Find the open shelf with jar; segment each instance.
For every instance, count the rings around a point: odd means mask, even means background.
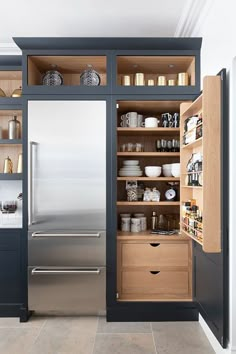
[[[180,150],[181,173],[180,184],[181,218],[181,232],[200,244],[205,252],[213,253],[221,251],[221,194],[220,190],[221,182],[221,131],[220,84],[220,76],[204,77],[203,88],[203,93],[192,103],[183,103],[180,110],[181,116],[180,132],[182,139],[182,144]]]
[[[78,86],[89,89],[107,86],[107,57],[104,55],[68,55],[64,56],[58,55],[33,55],[28,57],[27,63],[28,71],[28,80],[27,85],[34,88],[38,86],[49,87],[53,90],[59,90],[68,87],[74,87]]]
[[[8,179],[10,180],[22,178],[22,110],[5,110],[1,109],[0,112],[0,179]]]
[[[198,85],[196,71],[198,71],[199,64],[194,55],[179,56],[175,55],[126,55],[116,55],[116,90],[120,92],[129,92],[131,91],[140,93],[146,90],[158,93],[158,92],[169,93],[193,93]]]
[[[10,105],[14,104],[18,105],[21,104],[22,89],[22,73],[21,60],[21,56],[8,56],[2,55],[4,56],[0,56],[0,105]]]

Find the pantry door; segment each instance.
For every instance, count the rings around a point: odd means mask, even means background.
[[[221,158],[219,162],[221,166],[221,184],[219,188],[221,189],[221,253],[205,253],[200,245],[195,242],[193,247],[194,261],[194,296],[200,313],[224,349],[227,345],[228,339],[228,329],[229,315],[228,302],[229,285],[228,278],[229,274],[228,259],[228,225],[229,221],[228,214],[229,193],[228,189],[229,181],[229,150],[228,146],[229,136],[228,105],[226,79],[226,71],[224,68],[219,74],[221,81],[220,89],[221,111]],[[205,94],[204,99],[208,100]]]

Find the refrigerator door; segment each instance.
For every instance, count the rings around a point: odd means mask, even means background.
[[[28,177],[29,193],[29,230],[33,231],[48,230],[104,230],[106,222],[105,210],[106,206],[106,101],[28,101],[28,149],[29,173]]]

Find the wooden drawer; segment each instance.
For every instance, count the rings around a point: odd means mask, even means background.
[[[121,242],[121,267],[142,267],[149,266],[147,267],[158,266],[167,266],[172,267],[181,266],[188,267],[189,261],[189,242],[183,243],[125,243]]]
[[[147,297],[157,297],[169,298],[188,297],[190,293],[189,278],[188,271],[163,271],[157,272],[157,270],[133,270],[123,270],[121,276],[121,292],[122,296],[131,295],[133,298],[141,296],[144,298]]]

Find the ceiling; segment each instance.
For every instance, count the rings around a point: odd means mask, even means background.
[[[2,2],[1,7],[1,22],[0,43],[2,47],[12,46],[12,37],[58,37],[120,37],[157,37],[174,36],[180,17],[187,5],[192,0],[138,0],[120,0],[116,1],[108,0],[88,0],[84,1],[78,0],[43,0],[39,1],[27,0],[22,1],[16,0]]]

